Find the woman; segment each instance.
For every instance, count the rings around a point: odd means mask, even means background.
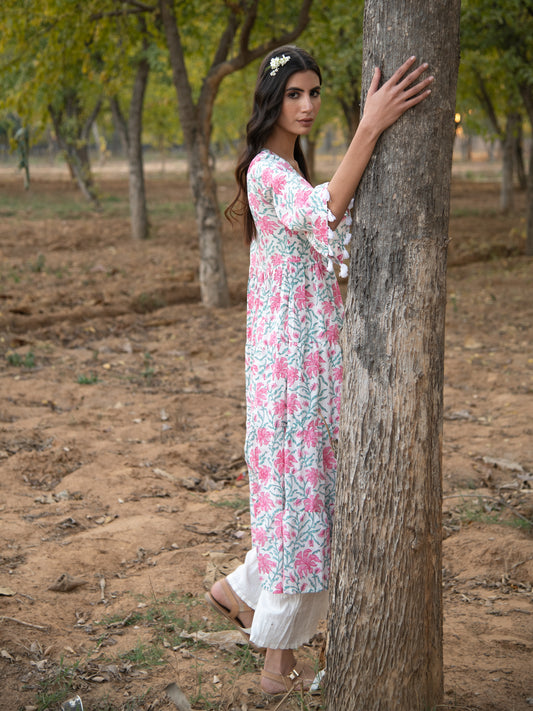
[[[417,81],[428,65],[414,67],[415,57],[408,59],[380,89],[380,71],[376,68],[358,129],[331,182],[312,188],[299,138],[309,134],[320,107],[321,72],[314,59],[301,49],[285,45],[267,56],[260,67],[245,149],[236,170],[238,193],[226,214],[243,216],[245,233],[250,246],[250,268],[248,290],[246,360],[247,425],[245,450],[250,479],[252,547],[243,565],[225,579],[215,583],[206,599],[257,646],[266,650],[260,688],[268,694],[284,693],[296,686],[311,687],[314,670],[296,664],[294,650],[309,640],[326,613],[336,466],[334,443],[338,436],[342,361],[338,338],[342,320],[342,301],[332,264],[337,263],[345,277],[350,218],[347,210],[381,133],[411,107],[428,97],[432,77]]]

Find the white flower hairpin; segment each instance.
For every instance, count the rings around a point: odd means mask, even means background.
[[[272,57],[270,61],[270,69],[271,69],[270,73],[271,77],[276,75],[280,67],[284,66],[290,59],[290,56],[283,54],[284,55]]]

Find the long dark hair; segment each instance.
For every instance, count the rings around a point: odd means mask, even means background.
[[[297,72],[311,70],[317,74],[321,84],[322,78],[320,70],[316,62],[306,51],[291,45],[278,48],[266,56],[261,64],[255,89],[252,115],[246,127],[246,145],[238,161],[235,173],[238,190],[234,199],[225,211],[225,215],[232,222],[242,217],[245,239],[249,245],[257,233],[250,209],[247,192],[247,174],[248,168],[253,159],[264,147],[281,113],[286,84],[290,76]],[[294,157],[304,177],[309,180],[309,173],[304,154],[298,137],[295,144]],[[270,62],[275,57],[290,57],[284,64],[279,63],[274,75]]]

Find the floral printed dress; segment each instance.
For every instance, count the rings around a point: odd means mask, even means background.
[[[249,165],[247,181],[248,197],[257,232],[251,247],[248,291],[246,368],[247,425],[245,451],[250,477],[252,544],[256,548],[262,588],[273,593],[317,592],[328,588],[330,562],[330,542],[335,490],[336,460],[331,441],[337,439],[342,378],[342,359],[338,336],[342,322],[342,300],[331,262],[341,263],[348,255],[344,246],[349,240],[350,218],[348,212],[334,233],[327,223],[335,219],[328,209],[328,184],[313,188],[286,160],[267,150],[262,150]]]

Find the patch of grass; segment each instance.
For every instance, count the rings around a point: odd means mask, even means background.
[[[137,666],[143,668],[151,668],[165,664],[164,653],[163,649],[156,644],[147,644],[139,641],[136,646],[131,650],[120,655],[120,658],[131,662]]]
[[[148,352],[144,352],[144,369],[142,373],[145,380],[150,384],[155,374],[155,370],[151,364],[152,358],[151,354]]]
[[[461,522],[468,523],[497,524],[519,529],[528,532],[533,531],[533,522],[518,512],[514,507],[506,506],[501,502],[483,497],[474,497],[471,502],[464,499],[458,507],[458,517]]]
[[[83,385],[92,385],[98,383],[99,381],[98,377],[96,373],[93,372],[88,375],[80,374],[77,376],[77,380],[78,384]]]
[[[143,617],[142,612],[136,612],[128,615],[124,615],[119,613],[103,617],[100,621],[100,624],[107,627],[115,624],[116,623],[121,623],[120,627],[126,627],[131,625],[135,625],[142,621]]]
[[[41,273],[44,269],[46,260],[44,254],[39,254],[35,262],[31,263],[29,266],[30,270],[35,273]]]
[[[211,689],[206,690],[202,673],[200,670],[197,670],[197,688],[195,692],[189,696],[189,700],[192,707],[204,709],[206,711],[212,711],[216,709],[220,709],[220,692],[213,683],[211,685]]]
[[[172,217],[178,218],[195,217],[195,208],[192,200],[185,202],[162,202],[151,205],[150,210],[150,215],[157,217],[169,218]]]
[[[38,691],[36,700],[37,706],[37,711],[44,711],[47,709],[57,708],[61,702],[65,700],[72,692],[79,664],[79,661],[70,666],[64,664],[64,660],[62,656],[59,666],[52,675],[43,680],[40,684],[40,690]]]
[[[492,217],[497,216],[502,213],[495,209],[478,208],[472,207],[459,207],[451,210],[450,216],[454,218],[467,217]]]
[[[136,298],[134,306],[135,310],[141,313],[148,313],[157,310],[166,306],[166,302],[160,295],[143,292]]]
[[[7,363],[11,366],[19,367],[23,367],[31,369],[36,367],[34,353],[30,350],[23,356],[17,353],[7,353],[6,356]]]
[[[258,662],[257,654],[253,653],[251,648],[248,644],[238,648],[237,652],[235,652],[234,656],[238,662],[237,667],[239,675],[240,674],[255,672],[259,670],[261,666]]]
[[[235,498],[233,499],[224,500],[218,501],[209,501],[210,505],[211,505],[217,508],[228,508],[238,510],[249,506],[249,498]]]

